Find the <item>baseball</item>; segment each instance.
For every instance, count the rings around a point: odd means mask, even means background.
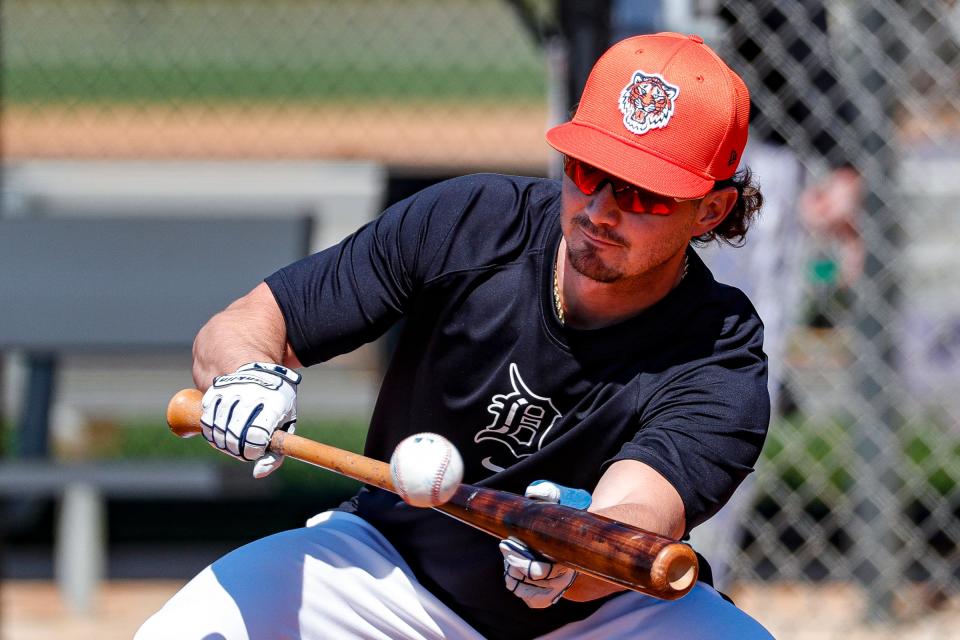
[[[451,442],[442,436],[434,433],[420,433],[408,437],[401,441],[394,451],[390,461],[390,469],[394,487],[403,500],[412,506],[423,507],[433,507],[444,503],[450,499],[461,484],[464,468],[461,456]]]

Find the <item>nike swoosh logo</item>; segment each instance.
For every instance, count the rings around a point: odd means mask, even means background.
[[[504,468],[499,466],[495,464],[491,461],[491,457],[488,456],[481,461],[482,466],[487,469],[496,472],[504,471]]]

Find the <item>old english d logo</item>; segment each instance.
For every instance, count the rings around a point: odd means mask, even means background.
[[[494,417],[492,422],[476,434],[474,441],[478,443],[487,440],[494,440],[504,445],[513,459],[502,459],[503,464],[497,464],[490,458],[484,459],[483,464],[488,469],[499,471],[517,461],[530,455],[541,448],[545,438],[560,414],[550,399],[535,394],[524,382],[515,363],[511,363],[509,369],[512,391],[507,394],[495,394],[487,409]]]

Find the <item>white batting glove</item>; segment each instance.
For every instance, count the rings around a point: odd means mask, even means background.
[[[296,418],[296,389],[302,377],[296,371],[277,364],[254,362],[242,366],[232,373],[217,377],[203,396],[201,422],[203,436],[214,447],[240,460],[255,461],[253,476],[261,479],[279,467],[284,457],[266,451],[271,437],[278,428],[294,433]]]
[[[579,572],[566,566],[556,563],[534,553],[523,543],[512,537],[500,542],[499,546],[504,562],[504,579],[506,588],[519,597],[531,608],[546,608],[557,602],[572,584]],[[525,496],[532,499],[562,504],[580,509],[588,508],[591,500],[588,492],[576,489],[572,489],[547,481],[535,481],[525,490]]]
[[[499,548],[503,556],[504,566],[504,579],[506,588],[524,601],[528,607],[537,609],[549,607],[561,598],[577,576],[577,572],[563,565],[555,563],[532,552],[525,544],[511,537],[500,542]]]

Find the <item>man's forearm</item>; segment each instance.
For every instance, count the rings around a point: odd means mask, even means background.
[[[262,283],[248,294],[234,302],[223,311],[212,317],[199,332],[193,344],[193,376],[196,387],[201,390],[206,390],[216,376],[233,371],[243,364],[256,361],[281,363],[296,367],[301,365],[288,349],[284,320],[278,305],[266,284]]]
[[[678,493],[666,479],[646,464],[632,460],[621,460],[611,465],[593,492],[593,502],[590,511],[676,540],[683,535],[685,527],[685,513],[682,501]],[[590,576],[580,574],[565,593],[565,598],[575,601],[589,601],[624,589],[623,588]]]

